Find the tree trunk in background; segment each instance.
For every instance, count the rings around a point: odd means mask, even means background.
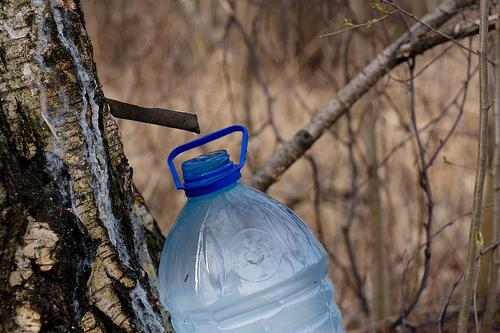
[[[485,178],[484,199],[481,228],[484,243],[484,247],[489,246],[493,240],[493,216],[494,212],[493,203],[494,183],[493,174],[494,137],[493,123],[489,122],[488,127],[488,152],[487,171]],[[492,252],[488,252],[482,256],[477,279],[477,295],[482,298],[489,293],[488,284]],[[494,59],[493,55],[491,58]]]
[[[370,295],[370,310],[371,318],[374,322],[385,319],[388,314],[388,304],[390,297],[388,291],[387,262],[386,258],[387,256],[384,252],[385,237],[380,187],[380,179],[378,171],[377,136],[377,120],[379,113],[375,106],[375,100],[378,98],[375,92],[369,92],[365,97],[361,106],[366,114],[366,118],[364,122],[364,137],[366,149],[368,185],[367,188],[367,199],[369,203],[369,212],[367,218],[369,225],[369,229],[368,239],[370,246],[370,265],[369,269],[371,290]],[[370,29],[365,31],[359,30],[359,35],[354,39],[355,45],[356,64],[359,68],[363,68],[376,54]],[[358,24],[368,21],[370,8],[367,2],[363,0],[357,0],[351,2],[352,9],[356,16],[356,20]]]
[[[161,309],[154,286],[162,238],[140,195],[133,189],[131,170],[124,155],[116,124],[105,105],[92,56],[92,48],[86,32],[80,4],[71,0],[2,0],[0,4],[0,277],[0,332],[167,332],[168,317]]]
[[[457,325],[457,332],[464,333],[469,330],[469,313],[471,302],[475,288],[477,269],[476,257],[482,249],[482,237],[480,233],[481,219],[483,200],[483,193],[487,162],[488,93],[488,83],[487,66],[488,68],[487,49],[488,19],[490,0],[480,0],[480,7],[479,64],[479,83],[480,101],[479,134],[478,151],[472,213],[468,244],[467,257],[464,275],[463,292]]]
[[[494,184],[493,171],[493,161],[495,144],[494,121],[488,121],[488,152],[487,171],[485,178],[484,206],[481,227],[481,231],[485,247],[489,246],[494,239],[493,232],[493,216],[494,212],[493,203]],[[492,251],[482,256],[477,279],[477,294],[482,297],[488,295],[488,283],[492,253]],[[495,73],[496,69],[495,66],[488,66],[488,94],[489,100],[488,104],[491,104],[495,95]],[[494,31],[488,33],[488,59],[495,59],[495,38],[496,34]]]
[[[494,131],[493,140],[492,167],[493,179],[492,192],[493,212],[491,220],[491,243],[500,240],[500,68],[498,65],[494,67],[492,96],[494,96],[494,106],[493,127]],[[486,306],[483,318],[483,324],[482,328],[483,332],[490,332],[493,326],[495,317],[500,314],[499,305],[496,301],[496,297],[498,286],[498,278],[500,266],[500,251],[497,247],[490,255],[486,262],[489,268],[488,275],[488,292],[486,295]],[[500,61],[500,24],[497,20],[494,36],[493,58],[497,64]],[[496,4],[497,13],[500,9],[500,2]]]

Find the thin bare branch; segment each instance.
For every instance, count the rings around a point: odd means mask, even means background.
[[[445,139],[441,139],[438,146],[427,162],[426,168],[429,168],[434,162],[438,155],[444,147],[454,132],[457,127],[464,112],[465,104],[467,97],[468,89],[470,81],[472,76],[471,68],[471,64],[472,58],[470,52],[467,57],[467,62],[466,77],[464,81],[463,88],[463,93],[461,102],[458,108],[459,109],[458,114],[451,128],[444,138]],[[469,48],[472,44],[472,39],[469,39]]]
[[[442,333],[444,328],[444,321],[446,317],[447,310],[454,292],[461,281],[464,277],[464,272],[462,272],[455,282],[452,285],[445,299],[442,310],[436,323],[438,327],[440,333]],[[498,240],[491,244],[478,253],[473,260],[476,262],[483,256],[488,253],[495,250],[500,247],[500,240]],[[496,299],[496,294],[495,297]]]
[[[480,112],[479,135],[477,163],[477,168],[474,191],[473,204],[473,211],[469,235],[467,259],[464,277],[464,289],[457,326],[457,332],[464,333],[468,330],[468,325],[469,311],[477,268],[475,258],[482,239],[480,232],[482,209],[483,191],[486,172],[487,156],[487,145],[488,135],[487,131],[488,111],[488,79],[487,68],[488,64],[487,57],[488,12],[489,10],[489,0],[481,0],[480,19],[480,36],[479,59],[480,68],[479,72],[480,78]]]
[[[424,193],[427,210],[426,215],[426,220],[423,224],[426,238],[426,244],[424,248],[424,259],[423,272],[417,289],[407,304],[403,308],[399,317],[392,324],[393,327],[406,323],[406,319],[417,304],[423,291],[426,287],[429,274],[431,254],[432,236],[431,234],[433,218],[433,210],[434,204],[432,192],[428,174],[428,169],[430,165],[426,159],[426,150],[422,142],[418,129],[416,115],[416,103],[414,81],[414,77],[415,59],[410,59],[408,66],[409,66],[410,78],[408,81],[408,88],[410,92],[410,101],[411,123],[414,133],[417,145],[419,158],[419,185]]]
[[[249,54],[249,58],[255,68],[255,73],[256,79],[266,99],[266,107],[268,118],[266,125],[270,125],[275,135],[277,143],[283,142],[274,118],[273,105],[274,100],[271,94],[268,81],[261,67],[260,61],[257,52],[255,42],[251,35],[247,32],[242,24],[235,14],[235,3],[232,1],[221,1],[222,4],[227,3],[227,6],[230,6],[231,10],[227,11],[230,20],[230,24],[234,25],[241,34],[243,38],[244,43],[247,48]]]
[[[399,10],[395,10],[390,12],[389,12],[377,18],[368,20],[367,22],[356,24],[349,25],[349,27],[336,31],[316,36],[316,38],[322,38],[329,37],[341,34],[350,31],[362,28],[370,28],[372,25],[382,21],[399,12]]]
[[[361,308],[366,315],[370,314],[369,304],[363,288],[363,284],[351,238],[350,237],[350,231],[354,220],[357,203],[357,195],[356,191],[357,185],[358,168],[354,156],[354,151],[353,147],[354,143],[354,138],[350,110],[347,115],[349,141],[348,142],[349,159],[351,167],[351,184],[352,196],[349,208],[348,218],[346,222],[342,227],[342,231],[343,237],[347,251],[354,281],[355,293],[360,303]]]
[[[453,37],[437,29],[423,21],[419,18],[404,9],[396,3],[386,0],[381,0],[381,2],[389,5],[395,8],[400,12],[425,26],[426,27],[430,30],[439,35],[447,39],[452,42],[456,45],[465,50],[474,54],[478,54],[478,52],[468,47],[467,47],[459,42]]]

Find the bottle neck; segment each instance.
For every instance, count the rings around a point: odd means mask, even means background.
[[[240,167],[231,161],[226,150],[219,150],[198,156],[192,159],[185,161],[182,165],[184,184],[184,189],[187,197],[195,197],[207,194],[218,190],[228,186],[238,181],[241,177]]]
[[[229,174],[225,177],[217,181],[206,186],[196,187],[190,188],[186,187],[185,192],[187,197],[196,197],[212,193],[219,190],[227,187],[237,182],[241,177],[241,173],[239,170]]]
[[[239,183],[237,181],[220,188],[217,190],[203,194],[202,194],[195,196],[187,196],[188,201],[191,202],[199,201],[201,200],[212,199],[221,195],[231,190],[236,187]]]

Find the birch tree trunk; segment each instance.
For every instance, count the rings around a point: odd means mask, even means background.
[[[0,5],[0,299],[0,332],[171,332],[166,314],[161,309],[155,289],[156,269],[162,242],[162,238],[140,195],[133,188],[132,171],[124,155],[116,124],[105,104],[92,56],[92,49],[85,27],[79,1],[65,0],[1,0]]]

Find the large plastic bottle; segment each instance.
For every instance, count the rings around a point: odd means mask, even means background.
[[[245,126],[234,125],[178,147],[168,156],[168,163],[177,188],[186,190],[187,200],[165,242],[159,270],[159,290],[161,301],[171,314],[176,333],[332,333],[343,332],[340,313],[333,296],[333,286],[327,275],[327,257],[324,249],[303,221],[287,207],[263,193],[238,182],[245,159],[248,136]],[[234,164],[225,150],[216,151],[193,158],[182,164],[184,183],[180,182],[173,160],[178,154],[226,135],[235,131],[241,131],[243,135],[239,164]]]

